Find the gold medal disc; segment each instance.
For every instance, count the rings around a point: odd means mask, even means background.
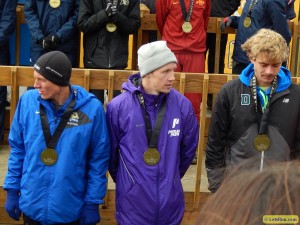
[[[186,33],[188,33],[192,31],[192,26],[190,22],[185,21],[182,26],[182,30]]]
[[[51,166],[55,164],[57,162],[58,156],[55,150],[50,148],[46,148],[41,154],[41,161],[46,165]]]
[[[58,8],[60,6],[61,2],[60,0],[49,0],[49,3],[52,8]]]
[[[244,24],[243,22],[244,26],[245,27],[247,28],[250,27],[251,23],[251,18],[247,16],[244,20]]]
[[[106,30],[109,32],[115,32],[117,28],[117,26],[113,23],[107,23],[106,26]]]
[[[160,154],[157,150],[156,148],[148,148],[146,152],[145,151],[143,158],[144,156],[144,160],[146,164],[153,166],[153,165],[157,165],[160,160]]]
[[[260,135],[256,135],[258,136],[254,139],[253,143],[254,145],[254,148],[258,151],[263,152],[261,151],[266,151],[270,148],[271,142],[268,136],[264,134]]]

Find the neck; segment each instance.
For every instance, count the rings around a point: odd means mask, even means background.
[[[145,92],[145,93],[153,95],[159,95],[160,93],[160,92],[156,90],[152,87],[146,82],[144,81],[146,80],[142,79],[142,83],[141,84]]]
[[[52,101],[55,104],[59,105],[63,105],[69,97],[71,93],[70,88],[69,86],[65,86],[67,87],[62,87],[58,95],[53,98]]]

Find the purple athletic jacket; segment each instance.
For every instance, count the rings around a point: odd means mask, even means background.
[[[139,85],[134,85],[140,78],[140,74],[135,74],[130,77],[128,82],[124,83],[122,87],[126,91],[113,99],[107,106],[107,118],[111,141],[111,154],[109,171],[116,184],[116,218],[119,225],[149,225],[175,225],[180,224],[184,211],[184,195],[181,180],[188,168],[194,156],[197,147],[199,130],[196,118],[190,101],[185,97],[174,89],[171,89],[170,93],[157,96],[145,94]],[[142,92],[146,102],[146,108],[151,118],[152,128],[154,123],[156,115],[161,105],[162,99],[166,98],[166,108],[158,142],[157,149],[160,154],[160,160],[157,165],[152,166],[148,165],[144,162],[143,155],[148,148],[144,112],[139,102],[136,93]]]

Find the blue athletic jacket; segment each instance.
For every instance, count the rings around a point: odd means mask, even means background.
[[[24,93],[20,99],[14,117],[9,136],[9,142],[11,149],[8,164],[8,172],[4,184],[4,189],[9,190],[20,190],[20,208],[26,215],[35,220],[39,221],[44,225],[62,223],[66,223],[77,220],[80,216],[84,203],[103,204],[102,198],[106,195],[106,184],[107,182],[106,173],[108,166],[110,146],[105,115],[102,105],[94,96],[78,86],[71,86],[76,92],[76,104],[73,112],[55,148],[58,155],[58,162],[52,166],[48,166],[43,163],[40,158],[41,153],[45,150],[46,146],[41,124],[40,115],[40,103],[44,106],[49,122],[51,134],[53,134],[69,101],[67,101],[64,106],[55,113],[53,109],[53,104],[46,100],[42,100],[37,90],[31,90]]]
[[[162,94],[158,96],[143,93],[145,99],[146,109],[150,116],[152,125],[153,126],[157,113],[161,105],[162,99],[166,96],[166,108],[158,142],[157,149],[160,154],[160,160],[157,165],[150,166],[145,163],[143,157],[144,152],[148,149],[144,112],[138,100],[136,94],[143,91],[140,86],[136,86],[132,83],[141,78],[139,74],[135,74],[130,77],[128,82],[123,84],[124,93],[114,98],[107,106],[107,117],[111,141],[111,156],[109,168],[110,173],[116,184],[116,219],[120,225],[138,224],[149,225],[173,225],[180,224],[184,211],[184,195],[181,180],[188,168],[195,154],[198,142],[198,124],[191,104],[189,100],[174,89],[166,95]]]

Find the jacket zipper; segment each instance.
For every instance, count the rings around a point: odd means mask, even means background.
[[[119,149],[119,151],[120,157],[125,168],[127,172],[133,183],[134,185],[135,183],[135,181],[129,170],[126,165],[123,158],[121,153]]]

